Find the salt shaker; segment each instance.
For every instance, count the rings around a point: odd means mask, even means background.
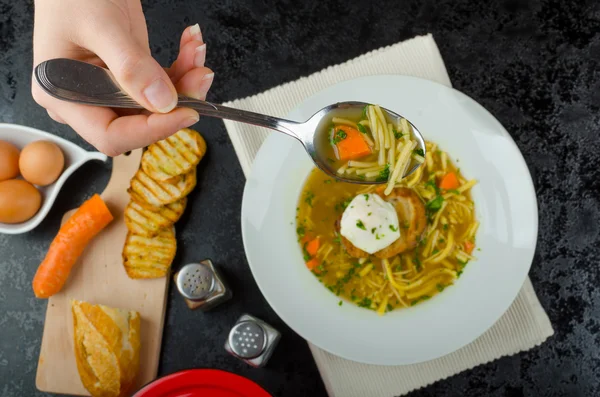
[[[270,325],[259,319],[247,314],[243,314],[238,320],[231,330],[228,338],[224,345],[226,351],[250,365],[254,367],[264,367],[271,356],[281,337],[280,333]]]
[[[228,300],[232,297],[232,292],[227,286],[223,278],[215,267],[210,259],[197,263],[193,263],[183,266],[180,271],[174,275],[175,282],[180,293],[185,299],[186,303],[190,309],[199,309],[203,311],[207,311]]]

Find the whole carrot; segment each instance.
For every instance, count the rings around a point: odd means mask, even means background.
[[[112,221],[113,217],[106,205],[99,195],[95,194],[80,206],[76,211],[62,226],[50,246],[45,258],[39,266],[32,283],[35,296],[39,298],[47,298],[59,292],[67,280],[72,268],[90,240],[94,237]]]

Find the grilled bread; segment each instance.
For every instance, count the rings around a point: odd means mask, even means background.
[[[173,203],[183,198],[193,190],[196,184],[196,169],[195,167],[186,174],[175,177],[167,181],[156,181],[143,171],[143,169],[139,169],[131,181],[131,190],[136,193],[146,202],[152,206],[157,207]]]
[[[159,233],[160,229],[170,227],[179,220],[185,209],[187,201],[185,197],[176,202],[150,210],[146,208],[136,201],[132,199],[125,210],[125,222],[129,230],[135,234],[148,237],[152,237]]]
[[[125,269],[129,277],[134,279],[143,278],[157,278],[166,276],[169,270],[176,253],[176,245],[175,230],[173,226],[162,230],[154,237],[146,237],[128,232],[122,254]]]
[[[165,139],[150,145],[143,155],[141,162],[142,168],[146,174],[156,181],[168,181],[179,175],[185,174],[192,170],[199,162],[206,152],[206,143],[199,133],[191,129],[186,128],[178,131],[177,133]]]

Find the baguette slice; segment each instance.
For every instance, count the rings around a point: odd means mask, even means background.
[[[196,168],[194,167],[186,174],[177,176],[167,181],[161,182],[153,179],[140,168],[132,179],[130,189],[139,197],[153,207],[158,207],[176,202],[189,194],[193,190],[196,185]]]
[[[141,164],[143,171],[156,181],[168,181],[179,175],[185,174],[192,170],[200,161],[206,152],[206,143],[202,136],[196,131],[188,128],[186,128],[165,139],[157,142],[149,146],[142,156]]]
[[[160,231],[156,236],[150,238],[128,232],[123,250],[123,263],[126,271],[129,277],[134,279],[143,278],[157,278],[166,276],[169,270],[176,253],[176,240],[174,227],[169,227]]]
[[[80,377],[83,384],[93,397],[124,397],[129,395],[139,368],[140,340],[140,317],[137,312],[107,307],[74,300],[71,305],[74,327],[74,347],[77,366]]]
[[[132,233],[148,237],[152,237],[158,234],[161,229],[169,227],[179,220],[185,209],[187,201],[185,197],[175,202],[161,207],[157,207],[153,210],[150,210],[141,205],[135,200],[131,200],[124,212],[126,226]]]

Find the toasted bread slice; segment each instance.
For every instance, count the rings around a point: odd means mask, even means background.
[[[128,233],[122,253],[124,266],[127,273],[130,278],[157,278],[166,276],[169,270],[176,253],[176,245],[175,230],[173,226],[163,229],[155,236],[150,238],[131,233]]]
[[[156,181],[167,181],[179,175],[186,174],[199,163],[206,151],[206,143],[201,135],[196,131],[186,128],[179,131],[166,139],[157,142],[149,146],[142,156],[141,164],[143,171]]]
[[[131,180],[131,190],[136,193],[139,198],[154,207],[159,207],[176,202],[184,197],[192,191],[196,184],[196,169],[194,166],[191,171],[186,174],[175,177],[171,180],[162,182],[153,179],[140,168]]]
[[[162,207],[158,207],[154,210],[149,210],[133,200],[129,203],[124,212],[125,218],[125,222],[129,230],[135,234],[150,237],[155,236],[163,228],[169,227],[179,220],[185,209],[188,198],[183,198],[175,202]]]

